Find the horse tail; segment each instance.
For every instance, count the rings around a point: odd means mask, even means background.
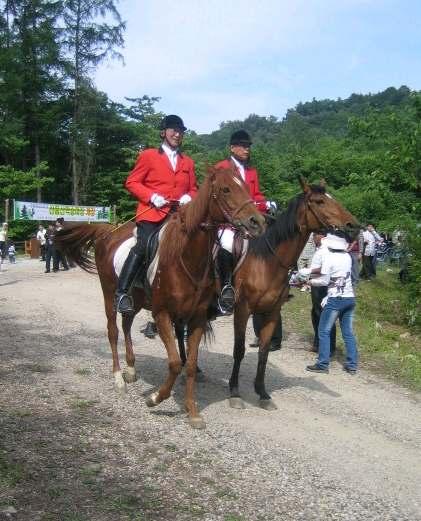
[[[113,228],[112,225],[106,224],[96,225],[84,224],[78,225],[71,225],[57,232],[54,237],[54,244],[58,250],[62,252],[67,258],[75,263],[87,272],[97,274],[97,268],[94,259],[93,250],[96,241],[110,234]]]

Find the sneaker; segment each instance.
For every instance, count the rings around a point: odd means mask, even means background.
[[[357,371],[357,369],[356,368],[352,368],[345,366],[344,365],[343,370],[346,372],[352,375],[355,375]]]
[[[268,350],[269,351],[271,352],[281,350],[281,344],[272,344],[272,342]]]
[[[328,368],[324,368],[318,365],[319,364],[313,364],[315,365],[310,365],[306,367],[306,370],[311,372],[322,373],[329,373],[329,369]]]

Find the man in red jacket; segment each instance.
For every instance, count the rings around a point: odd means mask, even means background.
[[[145,256],[148,239],[162,224],[170,212],[169,202],[178,201],[180,205],[188,203],[197,192],[197,186],[193,160],[180,152],[180,148],[186,128],[181,118],[176,115],[167,115],[162,121],[160,126],[162,143],[158,149],[148,149],[140,153],[133,169],[125,182],[125,186],[129,192],[137,198],[139,202],[136,213],[137,241],[136,245],[131,249],[120,274],[115,299],[115,304],[117,311],[123,314],[134,312],[132,298],[128,293],[138,271],[145,268]]]
[[[264,196],[260,191],[257,170],[249,166],[250,150],[252,142],[248,133],[244,130],[238,130],[231,135],[230,142],[230,149],[231,155],[229,159],[226,159],[216,164],[216,168],[230,168],[234,167],[238,175],[246,184],[250,193],[251,198],[259,209],[263,213],[270,209],[276,209],[276,203],[267,201]],[[233,262],[232,247],[234,235],[234,230],[228,226],[221,228],[218,234],[221,247],[218,252],[218,256],[217,261],[221,284],[221,292],[218,302],[219,311],[223,314],[228,314],[232,313],[235,302],[235,294],[232,284]]]

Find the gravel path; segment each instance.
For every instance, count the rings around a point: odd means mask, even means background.
[[[329,375],[306,374],[304,367],[314,359],[298,335],[290,331],[281,352],[270,353],[267,387],[279,409],[269,413],[258,408],[252,384],[256,366],[256,350],[248,349],[242,368],[241,387],[248,409],[230,410],[227,399],[227,381],[231,368],[232,334],[231,318],[219,319],[215,329],[216,339],[210,346],[201,348],[200,364],[207,378],[198,385],[198,401],[208,428],[196,432],[187,425],[182,407],[183,378],[177,383],[173,397],[152,411],[145,406],[145,396],[161,382],[166,367],[164,349],[159,340],[146,340],[139,332],[147,317],[141,314],[133,324],[139,380],[129,386],[127,396],[115,395],[99,279],[78,270],[45,275],[41,262],[24,260],[0,272],[1,329],[0,408],[0,518],[28,521],[200,520],[217,521],[302,520],[421,520],[420,397],[361,369],[357,376],[346,375],[335,361]],[[248,341],[254,337],[249,329]]]

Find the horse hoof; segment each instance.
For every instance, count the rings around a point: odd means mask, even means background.
[[[201,383],[205,382],[206,380],[206,378],[205,374],[201,371],[196,373],[196,382]]]
[[[154,392],[148,397],[146,401],[146,405],[149,407],[153,407],[157,406],[160,402],[159,399],[159,392]]]
[[[266,399],[262,400],[259,400],[259,406],[263,409],[267,411],[271,411],[276,410],[278,409],[275,403],[270,399]]]
[[[120,395],[124,395],[127,394],[127,387],[125,382],[123,382],[123,384],[115,382],[114,387],[116,392],[120,394]]]
[[[124,379],[126,383],[132,383],[136,382],[138,378],[137,377],[136,372],[130,371],[127,370],[124,374]]]
[[[243,401],[240,397],[231,397],[229,400],[230,407],[236,409],[245,409],[246,407]]]
[[[189,419],[189,423],[192,428],[197,429],[204,429],[206,426],[206,424],[202,417],[203,416],[197,415],[199,416],[191,417]]]
[[[116,371],[114,374],[114,387],[117,392],[122,395],[126,394],[127,392],[127,388],[126,383],[121,372],[122,371]]]

